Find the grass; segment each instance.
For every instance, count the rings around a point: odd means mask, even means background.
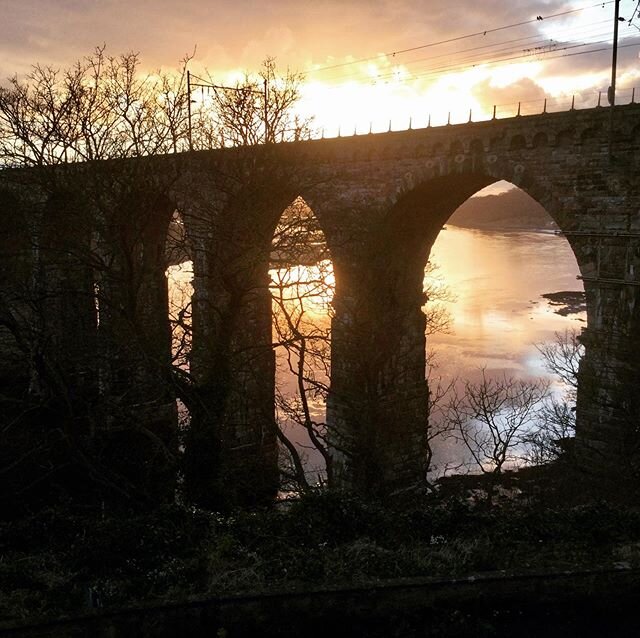
[[[463,492],[444,489],[435,494],[369,502],[348,494],[314,493],[271,509],[237,512],[227,515],[175,506],[148,511],[129,511],[112,514],[51,508],[20,520],[0,523],[0,623],[86,611],[90,589],[104,607],[116,608],[140,602],[172,602],[209,595],[369,583],[397,577],[449,577],[490,570],[567,569],[615,564],[640,565],[640,508],[601,501],[570,506],[530,498],[525,491],[517,499],[506,499],[488,509],[484,502],[468,498],[469,486]]]

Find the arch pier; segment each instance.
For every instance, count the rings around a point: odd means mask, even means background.
[[[586,292],[588,324],[581,337],[586,350],[579,372],[576,450],[585,471],[615,475],[637,471],[640,434],[640,104],[615,107],[614,138],[609,137],[610,109],[598,108],[389,133],[192,153],[52,170],[65,179],[43,179],[46,171],[4,170],[0,176],[0,205],[4,217],[19,228],[12,242],[5,231],[1,244],[3,288],[0,340],[0,382],[4,391],[29,393],[37,384],[41,322],[31,321],[28,335],[15,320],[39,307],[18,294],[22,281],[31,281],[60,316],[47,324],[49,345],[69,341],[64,327],[82,324],[76,344],[48,352],[62,368],[72,365],[93,340],[112,330],[118,349],[120,382],[146,389],[127,408],[141,413],[175,395],[175,386],[166,383],[167,366],[148,366],[168,360],[165,265],[160,258],[173,209],[180,210],[194,266],[192,385],[188,388],[192,423],[185,439],[185,475],[194,502],[209,503],[211,494],[229,494],[232,501],[250,502],[272,496],[276,488],[277,458],[273,400],[274,362],[271,338],[271,305],[267,277],[271,239],[282,210],[299,195],[310,205],[325,236],[333,260],[336,282],[332,328],[332,362],[328,417],[338,485],[362,491],[393,492],[414,487],[423,481],[428,410],[422,283],[422,272],[435,238],[453,210],[482,187],[504,179],[523,189],[546,209],[567,238],[575,254]],[[53,253],[65,256],[59,271],[77,263],[72,279],[86,279],[84,311],[46,262]],[[45,244],[41,229],[52,201],[64,222],[57,234],[79,242],[77,251]],[[85,406],[105,395],[108,377],[96,358],[83,375],[92,390],[78,390]],[[108,266],[105,284],[116,291],[96,307],[97,271]],[[90,419],[77,423],[78,430],[90,438]],[[175,431],[174,415],[166,415],[167,432]],[[135,348],[131,349],[130,324],[136,327]],[[72,224],[81,210],[82,226]]]

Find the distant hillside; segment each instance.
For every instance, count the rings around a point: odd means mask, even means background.
[[[469,228],[500,230],[524,230],[557,229],[556,225],[542,206],[521,190],[513,189],[497,195],[492,195],[473,197],[462,204],[449,219],[447,223],[452,225]]]

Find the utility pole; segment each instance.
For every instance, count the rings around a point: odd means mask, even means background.
[[[239,87],[233,87],[218,85],[212,83],[192,74],[187,70],[188,117],[188,138],[189,150],[193,150],[192,137],[192,110],[191,106],[192,102],[191,98],[192,92],[194,87],[203,89],[216,91],[219,90],[236,92],[241,93],[248,93],[256,95],[263,95],[264,99],[264,111],[263,115],[264,119],[265,140],[265,144],[270,141],[270,133],[268,121],[268,81],[266,77],[264,80],[264,87],[262,91]],[[193,79],[197,80],[194,83]]]
[[[193,151],[192,136],[192,123],[191,100],[191,75],[189,70],[187,70],[187,87],[188,119],[188,139],[189,151]]]
[[[610,107],[610,128],[609,151],[610,157],[612,152],[614,139],[614,111],[615,103],[617,61],[618,41],[619,10],[620,0],[614,0],[614,26],[613,39],[612,62],[612,66],[611,83],[608,90],[608,100]]]
[[[268,117],[268,79],[266,76],[264,79],[264,115],[265,141],[265,145],[270,141],[269,139],[270,135]]]

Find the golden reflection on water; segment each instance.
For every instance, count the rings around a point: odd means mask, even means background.
[[[575,257],[566,239],[552,234],[527,232],[488,232],[450,227],[439,235],[432,251],[431,258],[455,295],[455,302],[442,302],[451,317],[451,331],[428,336],[427,348],[436,352],[434,366],[430,371],[435,384],[440,376],[445,384],[457,377],[478,383],[482,373],[480,369],[487,368],[487,377],[505,375],[521,378],[550,377],[535,344],[554,341],[554,333],[585,327],[585,312],[561,317],[541,295],[552,292],[583,290],[582,282],[576,278],[579,273]],[[470,461],[467,450],[453,439],[438,439],[433,442],[435,464],[431,470],[436,474]],[[559,394],[562,389],[557,381],[552,383],[552,389]]]
[[[284,310],[296,315],[303,314],[307,319],[315,321],[322,325],[328,323],[335,285],[335,280],[331,260],[323,260],[322,262],[312,265],[297,265],[286,268],[272,269],[268,272],[272,281],[270,286],[274,299],[280,299],[284,305]],[[274,306],[275,313],[278,307]]]
[[[462,374],[480,366],[507,371],[518,376],[537,376],[545,372],[534,344],[553,339],[554,332],[585,326],[585,313],[565,317],[557,314],[541,296],[545,293],[572,290],[583,290],[576,261],[568,242],[562,237],[546,233],[522,232],[498,233],[450,227],[439,234],[430,258],[436,264],[455,296],[455,302],[443,302],[451,317],[451,333],[430,336],[429,346],[438,352],[440,364],[448,372]]]
[[[583,289],[581,281],[577,280],[578,267],[568,242],[563,238],[548,233],[517,232],[503,233],[472,230],[450,226],[439,235],[432,251],[431,260],[437,267],[435,274],[451,290],[453,300],[440,302],[451,316],[450,332],[430,335],[427,346],[437,352],[440,367],[447,372],[460,374],[485,366],[518,374],[536,376],[545,372],[534,344],[553,339],[553,332],[586,326],[584,313],[565,317],[557,314],[542,297],[542,293]],[[296,320],[325,329],[329,327],[333,290],[335,281],[330,260],[311,266],[296,266],[270,270],[272,294],[283,302],[286,309]],[[192,262],[186,262],[166,270],[169,281],[169,314],[175,321],[189,304],[193,290],[191,282],[193,277]],[[182,338],[183,329],[178,328],[178,334],[174,335],[174,347]],[[183,318],[189,322],[189,312]]]
[[[585,314],[561,316],[540,296],[544,293],[583,289],[575,258],[565,238],[546,233],[518,232],[501,233],[470,230],[450,226],[439,235],[432,251],[431,260],[437,269],[426,274],[427,279],[438,278],[451,293],[451,299],[439,302],[450,314],[450,331],[428,335],[427,348],[436,352],[437,376],[476,379],[482,366],[494,373],[525,377],[546,376],[543,361],[534,344],[553,340],[554,333],[585,326]],[[283,321],[283,310],[303,333],[316,329],[329,330],[334,279],[330,260],[325,260],[313,266],[295,266],[270,270],[275,322]],[[168,268],[170,316],[190,322],[190,312],[185,313],[192,295],[192,263],[186,263]],[[290,368],[296,364],[295,355],[290,359],[284,346],[276,346],[276,381],[285,395],[294,396],[297,391],[296,379]],[[312,417],[320,422],[325,420],[326,408],[324,400],[316,397],[311,400]],[[310,444],[305,434],[290,425],[288,434],[301,448]],[[185,348],[184,329],[179,326],[174,332],[174,348]],[[308,467],[320,466],[318,455],[309,450]],[[441,455],[455,458],[459,450],[439,449]],[[317,370],[318,379],[328,383],[326,371]],[[178,365],[188,365],[187,357],[177,358]],[[274,344],[278,343],[278,333],[274,324]]]

